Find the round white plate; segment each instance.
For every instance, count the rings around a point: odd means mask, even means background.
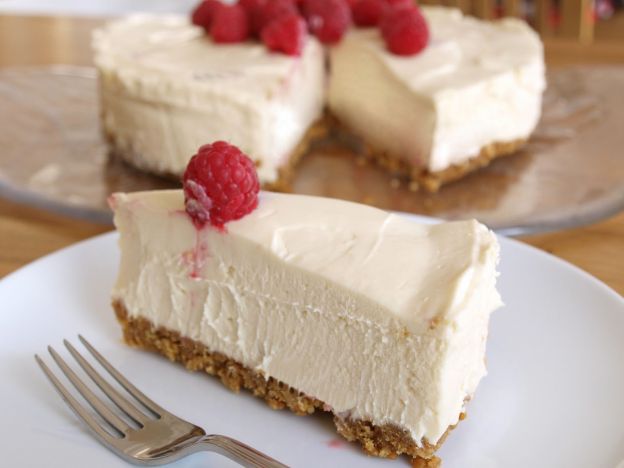
[[[187,371],[155,355],[131,349],[121,343],[120,330],[109,304],[109,294],[116,271],[118,258],[115,234],[107,234],[78,244],[39,260],[0,281],[0,302],[2,309],[0,351],[0,413],[3,418],[0,428],[2,466],[114,467],[127,465],[96,442],[56,394],[35,363],[32,355],[37,352],[50,362],[45,346],[51,344],[66,357],[61,340],[67,337],[77,344],[76,333],[81,333],[142,390],[167,409],[213,432],[231,435],[295,467],[348,466],[408,466],[405,459],[390,461],[367,457],[355,446],[338,437],[329,418],[321,416],[299,417],[285,411],[275,411],[248,393],[232,394],[215,379]],[[488,349],[489,372],[468,407],[468,418],[453,431],[440,452],[444,468],[545,467],[613,468],[624,461],[624,299],[603,284],[569,264],[518,242],[502,238],[500,290],[507,306],[493,314]],[[201,466],[234,466],[216,454],[197,454],[175,464],[180,467]]]

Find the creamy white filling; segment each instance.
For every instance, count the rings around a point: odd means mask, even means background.
[[[124,154],[140,167],[153,171],[181,174],[192,156],[200,145],[217,140],[226,140],[238,146],[261,164],[258,170],[261,182],[272,182],[277,179],[278,171],[296,147],[311,124],[321,117],[324,99],[324,53],[319,43],[310,37],[300,58],[270,52],[259,42],[230,45],[216,45],[198,28],[189,24],[187,17],[138,15],[111,23],[94,34],[95,61],[100,73],[100,88],[104,129]]]
[[[141,316],[190,338],[330,405],[335,413],[368,420],[378,424],[394,424],[409,431],[415,441],[436,443],[449,426],[455,424],[467,398],[471,397],[485,371],[484,356],[489,314],[501,304],[495,286],[498,245],[493,234],[474,220],[426,227],[374,208],[341,201],[311,197],[263,193],[257,210],[242,219],[226,224],[226,233],[210,228],[197,231],[185,213],[180,190],[114,195],[115,222],[120,234],[122,260],[113,298],[123,302],[132,316]]]
[[[215,45],[184,17],[138,15],[111,23],[94,34],[95,61],[100,72],[103,127],[119,149],[138,166],[154,171],[180,174],[199,145],[219,139],[229,140],[261,163],[258,174],[263,182],[275,182],[279,170],[311,124],[321,116],[324,97],[324,63],[322,47],[313,39],[308,40],[301,59],[269,53],[261,43]],[[430,45],[418,56],[400,57],[387,52],[377,29],[353,29],[340,44],[332,48],[328,105],[341,121],[377,149],[432,171],[443,170],[477,155],[488,144],[528,138],[535,127],[541,112],[541,97],[545,84],[542,46],[538,36],[523,22],[511,19],[490,23],[463,16],[456,8],[423,7],[432,34]]]
[[[483,147],[495,142],[507,142],[527,138],[535,128],[541,112],[541,96],[545,86],[543,48],[538,36],[523,21],[512,19],[488,22],[462,15],[459,10],[440,7],[423,7],[431,33],[430,45],[419,54],[409,57],[396,56],[386,50],[378,29],[357,29],[350,31],[344,40],[331,50],[331,69],[328,100],[329,108],[344,124],[377,149],[432,171],[439,171],[476,156]]]

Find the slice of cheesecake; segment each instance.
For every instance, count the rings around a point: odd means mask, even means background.
[[[541,99],[545,84],[543,49],[539,36],[523,21],[511,18],[495,21],[485,21],[464,15],[457,9],[438,7],[422,7],[431,36],[427,47],[419,54],[407,57],[392,54],[386,48],[380,31],[376,28],[351,30],[341,42],[331,50],[331,73],[329,79],[328,104],[330,110],[342,127],[359,138],[366,144],[369,155],[391,170],[409,176],[415,184],[433,192],[443,183],[457,179],[469,172],[487,164],[492,158],[514,152],[527,140],[535,128],[541,113]]]
[[[293,165],[305,151],[311,140],[324,131],[321,121],[324,107],[325,63],[323,48],[313,37],[306,40],[300,57],[269,52],[259,41],[233,44],[215,44],[199,27],[192,25],[187,17],[174,15],[136,15],[109,23],[94,34],[94,53],[99,75],[103,130],[115,154],[144,170],[163,175],[181,176],[194,151],[204,142],[222,139],[236,144],[256,162],[261,183],[266,187],[285,188]]]
[[[493,233],[474,220],[426,226],[372,207],[332,199],[261,192],[256,210],[221,227],[198,226],[186,212],[183,192],[174,190],[112,195],[111,201],[120,238],[121,263],[112,298],[127,343],[158,352],[193,369],[216,375],[232,390],[243,388],[266,400],[273,409],[287,407],[300,415],[320,410],[333,412],[338,431],[349,440],[360,442],[368,454],[388,457],[400,455],[431,458],[451,428],[458,423],[486,370],[484,361],[489,314],[502,304],[495,287],[499,246]]]

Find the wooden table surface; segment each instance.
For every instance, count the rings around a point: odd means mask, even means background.
[[[91,65],[90,31],[103,21],[98,19],[59,17],[28,17],[0,15],[0,66],[58,64]],[[0,199],[0,277],[47,253],[94,235],[108,231],[110,227],[64,217]],[[619,293],[624,295],[624,211],[613,217],[592,225],[545,234],[522,237],[522,241],[549,252],[587,271],[607,284]],[[549,40],[546,44],[546,58],[549,66],[560,66],[578,63],[615,63],[624,64],[624,44],[620,42],[602,42],[589,45],[582,45],[561,40]]]

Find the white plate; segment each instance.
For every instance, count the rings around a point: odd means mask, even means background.
[[[406,460],[392,461],[369,458],[337,436],[328,417],[298,417],[286,411],[275,411],[246,393],[236,395],[225,389],[216,379],[189,372],[157,356],[127,348],[120,340],[120,331],[109,305],[109,293],[116,271],[118,257],[114,233],[91,239],[36,261],[0,282],[0,302],[2,309],[0,352],[0,415],[0,433],[2,466],[38,466],[95,467],[127,466],[119,459],[97,443],[59,398],[36,365],[33,353],[47,354],[44,349],[49,343],[62,350],[61,340],[82,333],[130,379],[164,407],[210,431],[234,436],[294,467],[349,466],[406,466]],[[468,409],[468,418],[453,431],[440,452],[445,468],[544,467],[613,468],[624,461],[624,300],[606,286],[574,267],[540,251],[508,239],[501,239],[502,253],[500,289],[507,306],[493,315],[488,351],[489,375],[482,382]],[[232,466],[225,459],[213,454],[198,454],[179,462],[176,466]]]

